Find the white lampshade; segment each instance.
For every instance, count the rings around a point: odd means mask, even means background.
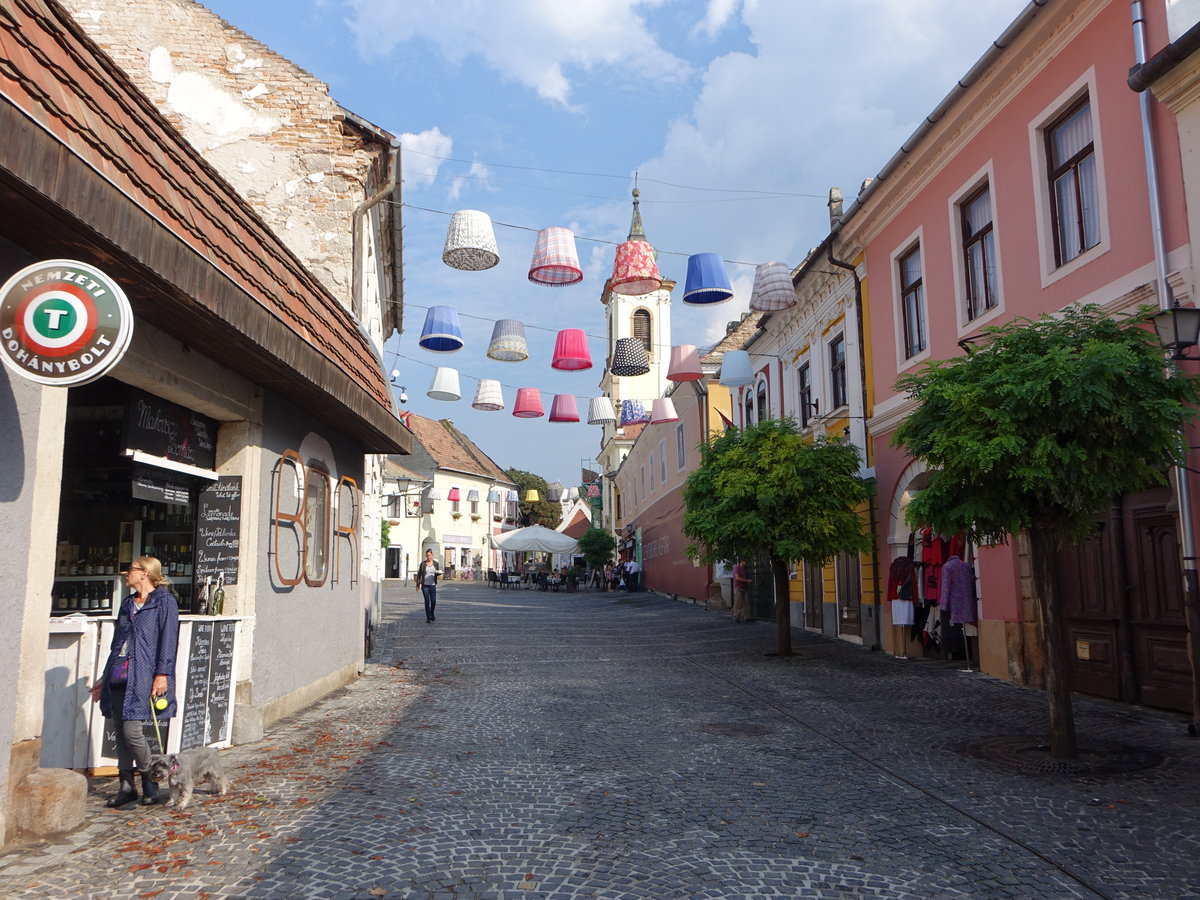
[[[494,267],[499,261],[497,245],[490,217],[482,211],[468,209],[455,212],[448,228],[442,259],[448,265],[459,270],[478,271]]]
[[[611,399],[605,396],[590,399],[587,423],[591,425],[603,424],[616,421],[615,413]]]
[[[724,352],[722,359],[720,381],[721,385],[732,387],[744,386],[753,383],[753,377],[749,353],[743,350],[729,350]]]
[[[459,383],[459,374],[456,369],[447,367],[437,367],[432,383],[426,395],[432,399],[447,401],[456,401],[462,398]]]

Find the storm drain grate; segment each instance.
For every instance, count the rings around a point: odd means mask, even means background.
[[[1049,745],[1044,738],[1025,736],[995,738],[966,746],[963,751],[968,756],[1001,765],[1024,773],[1074,776],[1107,775],[1135,772],[1155,767],[1163,763],[1162,755],[1148,749],[1114,744],[1079,748],[1077,757],[1073,759],[1057,759],[1051,756]]]

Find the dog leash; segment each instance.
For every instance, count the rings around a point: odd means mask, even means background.
[[[165,750],[163,746],[159,724],[157,717],[157,710],[161,701],[161,708],[165,709],[168,703],[163,695],[158,697],[152,697],[150,701],[150,705],[160,754],[165,754]]]

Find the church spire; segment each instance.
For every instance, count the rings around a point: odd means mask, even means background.
[[[632,191],[633,201],[633,210],[630,231],[627,240],[635,240],[648,242],[645,232],[640,211],[639,204],[640,191],[637,187],[637,176],[635,172],[635,186]]]

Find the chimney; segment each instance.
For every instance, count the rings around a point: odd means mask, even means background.
[[[828,202],[830,225],[831,231],[835,230],[841,225],[843,214],[843,198],[839,187],[834,186],[830,188],[828,195]]]

